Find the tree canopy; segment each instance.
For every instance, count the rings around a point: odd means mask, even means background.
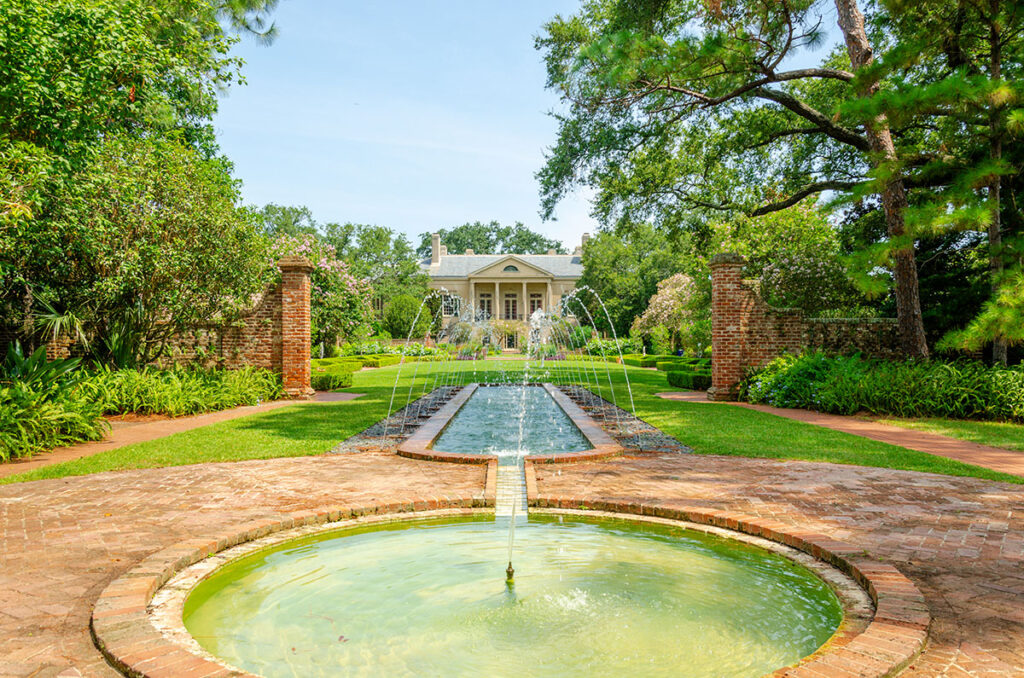
[[[450,254],[463,254],[468,248],[479,254],[542,254],[552,249],[561,254],[567,253],[562,243],[556,240],[548,238],[527,228],[523,223],[517,222],[511,226],[504,226],[495,220],[488,223],[476,222],[468,223],[449,229],[438,229],[442,243]],[[416,251],[419,257],[430,257],[432,233],[423,233],[420,237],[420,244]]]
[[[1020,115],[1020,78],[1010,85],[1009,73],[1019,72],[1022,15],[1012,2],[886,2],[869,5],[866,19],[855,0],[779,2],[748,0],[708,3],[698,0],[588,0],[572,17],[555,17],[536,42],[546,57],[549,83],[570,107],[559,119],[559,137],[539,175],[545,214],[577,184],[596,188],[595,213],[606,225],[628,228],[641,221],[705,236],[714,214],[759,216],[822,194],[857,202],[875,197],[886,229],[874,232],[874,241],[856,241],[856,265],[866,274],[886,267],[891,291],[908,354],[926,356],[916,253],[921,239],[949,230],[990,231],[986,240],[996,244],[1005,229],[989,229],[994,214],[1017,202],[996,198],[998,178],[1018,177],[1020,165],[998,158],[992,139],[1010,139]],[[833,4],[845,42],[815,67],[791,67],[795,54],[821,44],[824,16]]]

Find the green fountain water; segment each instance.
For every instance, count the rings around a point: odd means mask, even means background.
[[[841,606],[832,590],[811,572],[781,556],[742,543],[675,527],[610,519],[540,516],[518,527],[515,585],[509,588],[500,576],[507,556],[501,526],[488,516],[393,523],[335,532],[301,539],[235,561],[202,582],[185,602],[185,625],[204,648],[232,665],[269,677],[444,675],[515,676],[663,676],[754,677],[797,661],[827,641],[842,619]]]

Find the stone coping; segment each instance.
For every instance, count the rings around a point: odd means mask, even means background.
[[[829,564],[854,579],[866,591],[876,609],[864,628],[843,626],[830,642],[799,664],[772,672],[773,677],[814,678],[825,676],[891,676],[905,668],[924,647],[931,619],[924,597],[914,584],[895,568],[868,557],[863,550],[818,533],[770,520],[738,513],[666,503],[616,502],[543,494],[530,503],[542,509],[596,510],[624,516],[644,516],[729,530],[783,544]],[[235,546],[274,535],[301,528],[322,529],[341,527],[365,515],[380,520],[402,519],[412,512],[436,512],[442,509],[480,508],[486,502],[470,497],[444,497],[398,503],[301,511],[230,527],[206,537],[191,539],[157,552],[114,581],[104,590],[94,605],[90,623],[94,641],[107,660],[125,675],[150,678],[251,676],[171,640],[153,624],[149,609],[154,596],[172,577],[196,563]]]
[[[399,446],[397,452],[400,456],[431,461],[471,464],[485,464],[496,458],[492,454],[462,454],[433,449],[432,445],[481,384],[474,383],[465,387]],[[525,460],[537,463],[567,463],[598,460],[621,455],[625,450],[589,416],[567,396],[551,383],[540,384],[592,445],[588,450],[560,454],[526,455]]]

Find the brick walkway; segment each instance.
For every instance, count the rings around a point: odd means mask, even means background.
[[[92,603],[109,582],[149,555],[179,541],[252,520],[309,508],[412,500],[421,497],[473,497],[482,494],[486,476],[482,467],[427,462],[376,453],[350,454],[131,471],[3,486],[0,494],[0,676],[113,676],[91,641],[87,625]],[[1024,488],[972,479],[814,463],[668,454],[536,469],[539,497],[571,496],[693,505],[735,510],[817,530],[856,545],[899,568],[925,592],[934,619],[932,643],[906,676],[1024,676]]]
[[[861,418],[828,414],[800,409],[781,408],[765,405],[740,402],[715,402],[708,400],[706,392],[700,391],[657,393],[663,399],[695,403],[738,406],[859,436],[910,449],[940,456],[1010,474],[1024,476],[1024,452],[991,447],[938,434],[899,427]]]

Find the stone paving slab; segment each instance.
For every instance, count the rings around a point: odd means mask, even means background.
[[[782,408],[752,403],[708,400],[706,392],[690,392],[658,392],[657,396],[667,400],[737,406],[831,429],[963,462],[1014,475],[1024,476],[1024,452],[1002,449],[961,440],[938,434],[899,427],[857,417],[835,415],[800,409]]]
[[[896,567],[921,590],[933,619],[929,644],[905,673],[912,676],[1024,676],[1024,491],[1022,487],[974,479],[817,463],[673,454],[648,454],[556,467],[532,464],[527,479],[530,496],[569,499],[578,503],[602,501],[667,507],[689,506],[726,516],[741,514],[794,529],[812,531],[860,549],[858,567],[869,568],[875,560]],[[88,623],[96,600],[109,583],[169,546],[190,540],[198,544],[237,525],[279,522],[285,514],[333,507],[483,498],[490,468],[492,493],[496,468],[415,461],[387,453],[360,453],[128,471],[0,486],[0,676],[113,676],[90,638]],[[901,623],[914,623],[905,610],[886,627],[897,634]]]

